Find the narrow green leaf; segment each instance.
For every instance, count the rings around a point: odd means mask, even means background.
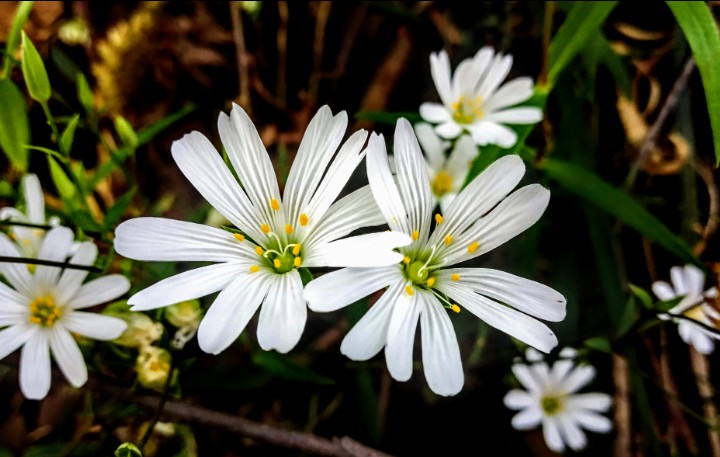
[[[23,1],[18,4],[18,6],[15,17],[12,24],[6,43],[4,65],[2,74],[2,78],[5,78],[9,72],[13,61],[12,57],[14,54],[20,39],[20,34],[24,25],[28,18],[33,6],[34,1]]]
[[[589,339],[585,340],[584,345],[585,346],[593,350],[610,354],[612,354],[612,348],[610,342],[607,338],[603,337],[594,337]]]
[[[47,155],[55,158],[61,162],[66,162],[67,159],[59,152],[51,149],[39,146],[27,145],[25,148],[32,151],[33,150],[45,153]]]
[[[617,1],[592,1],[588,2],[575,2],[566,19],[551,42],[549,52],[548,86],[552,86],[561,72],[585,46],[589,38],[600,31],[600,27],[617,4]]]
[[[644,307],[648,309],[653,309],[654,301],[650,294],[644,289],[631,283],[630,282],[629,287],[631,291],[639,300]]]
[[[355,118],[359,120],[365,120],[382,124],[394,125],[398,119],[402,117],[407,119],[411,123],[421,122],[423,120],[417,112],[381,112],[361,111],[356,113],[355,114]]]
[[[24,146],[29,142],[30,136],[29,119],[24,97],[20,91],[10,79],[0,80],[0,100],[2,100],[2,106],[0,110],[0,146],[3,150],[12,164],[18,169],[23,172],[27,170],[28,160],[28,153]]]
[[[688,246],[655,217],[627,194],[609,184],[590,171],[577,165],[556,159],[546,159],[539,166],[546,174],[572,193],[594,204],[620,221],[638,231],[646,238],[659,244],[683,261],[703,267],[703,265],[692,252]]]
[[[54,157],[48,156],[48,160],[52,179],[59,194],[65,201],[70,201],[74,198],[76,190],[72,182],[61,166]]]
[[[114,126],[117,133],[121,140],[123,145],[131,149],[136,149],[138,142],[138,138],[137,134],[132,126],[126,119],[119,115],[114,119]]]
[[[86,78],[82,73],[78,72],[77,77],[77,95],[78,99],[83,107],[88,114],[94,111],[94,99],[92,90]]]
[[[125,442],[118,447],[114,453],[115,457],[142,457],[142,452],[133,443]]]
[[[74,139],[74,135],[80,118],[79,114],[75,114],[68,123],[65,129],[61,135],[59,144],[60,150],[64,155],[69,156],[71,151]]]
[[[29,94],[35,100],[43,104],[47,103],[51,95],[51,89],[46,68],[40,55],[32,42],[23,31],[22,34],[22,57],[21,66]]]
[[[306,285],[314,279],[314,277],[311,271],[307,268],[303,267],[298,269],[303,285]]]
[[[104,221],[105,230],[109,231],[114,229],[131,203],[136,192],[136,188],[132,188],[115,201],[114,205],[108,210],[105,216]]]
[[[702,79],[713,137],[717,165],[720,165],[720,90],[720,38],[720,34],[714,18],[706,3],[702,2],[668,1],[667,4],[673,13],[689,44]]]

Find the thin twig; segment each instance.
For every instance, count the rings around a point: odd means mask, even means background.
[[[40,229],[45,230],[49,230],[53,228],[53,226],[45,224],[39,224],[9,220],[0,220],[0,226],[16,226],[32,228]]]
[[[287,60],[287,33],[289,16],[288,1],[280,1],[277,3],[279,18],[279,23],[276,36],[278,59],[277,73],[276,94],[277,100],[281,103],[283,107],[287,104],[286,91],[286,80],[287,72],[286,68]]]
[[[612,360],[612,372],[615,389],[614,402],[614,422],[616,433],[613,456],[616,457],[630,457],[631,453],[631,437],[632,427],[630,411],[629,392],[629,386],[628,377],[629,373],[627,360],[623,357],[613,353]]]
[[[313,70],[310,76],[308,88],[308,104],[312,106],[316,104],[319,88],[319,84],[322,74],[322,59],[324,51],[325,34],[325,30],[330,11],[331,2],[325,1],[320,1],[318,5],[314,35],[313,48]]]
[[[718,422],[717,413],[717,409],[713,400],[713,390],[709,375],[710,371],[708,361],[706,357],[698,352],[690,345],[691,364],[700,396],[703,403],[703,410],[706,421],[714,426],[716,429],[708,428],[708,437],[713,457],[720,457],[720,435],[717,430]]]
[[[28,264],[48,266],[57,267],[67,269],[83,270],[90,272],[102,272],[102,269],[92,265],[85,265],[73,264],[65,262],[58,262],[41,259],[22,257],[0,256],[0,263],[11,263]]]
[[[701,233],[701,239],[693,246],[693,251],[698,257],[703,253],[707,245],[708,240],[716,233],[720,219],[720,195],[713,170],[709,165],[699,161],[695,163],[695,170],[703,180],[707,188],[709,203],[708,216],[707,221]]]
[[[682,72],[675,82],[670,92],[666,98],[656,119],[653,123],[639,148],[637,156],[632,165],[626,181],[626,188],[632,187],[638,172],[645,162],[649,154],[654,148],[661,129],[670,114],[678,102],[681,94],[694,70],[696,65],[694,59],[690,57],[683,68]]]
[[[231,3],[230,7],[232,23],[233,39],[235,43],[236,51],[236,57],[238,69],[239,87],[239,93],[238,100],[240,105],[251,115],[252,111],[251,107],[249,66],[248,57],[244,34],[241,2],[237,1]]]

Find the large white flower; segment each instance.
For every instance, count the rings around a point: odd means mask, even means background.
[[[0,220],[7,220],[15,222],[28,223],[38,225],[56,225],[60,222],[55,216],[46,220],[44,199],[43,192],[38,177],[34,174],[28,174],[23,177],[21,186],[23,197],[25,204],[25,213],[13,207],[7,207],[0,209]],[[33,258],[36,258],[45,233],[44,229],[16,225],[12,225],[9,230],[12,238],[20,248],[21,256]]]
[[[461,306],[489,324],[545,352],[557,345],[557,338],[548,327],[533,317],[559,322],[565,315],[565,298],[547,286],[500,271],[481,268],[447,268],[492,250],[534,224],[544,212],[549,200],[549,191],[536,183],[509,194],[524,174],[524,163],[516,156],[507,156],[497,161],[466,187],[452,202],[444,215],[435,215],[436,228],[430,233],[433,205],[427,169],[411,126],[406,120],[400,119],[396,127],[394,144],[397,184],[390,171],[383,136],[372,135],[368,149],[367,168],[372,192],[391,229],[395,232],[409,234],[414,242],[400,249],[404,259],[401,263],[383,268],[348,268],[326,274],[307,285],[305,295],[312,310],[332,312],[384,287],[389,288],[342,341],[341,351],[353,360],[367,360],[384,348],[389,371],[396,380],[405,381],[412,375],[413,348],[418,320],[421,325],[422,357],[426,379],[431,389],[439,395],[453,395],[461,390],[464,379],[458,344],[447,309],[459,312]]]
[[[430,125],[425,123],[420,123],[415,126],[415,132],[420,145],[426,156],[426,160],[430,177],[430,183],[434,199],[444,213],[452,201],[460,191],[466,179],[473,161],[477,155],[477,147],[470,136],[464,135],[457,140],[449,156],[445,158],[445,151],[449,148],[449,143],[439,138]]]
[[[526,390],[514,389],[506,394],[504,401],[507,408],[521,411],[512,418],[512,426],[518,430],[527,430],[542,425],[545,442],[552,451],[563,452],[566,445],[576,452],[587,446],[587,439],[582,428],[599,433],[608,433],[612,427],[611,421],[600,413],[606,412],[612,404],[611,396],[604,393],[575,393],[593,380],[596,374],[594,367],[587,365],[576,365],[572,359],[577,354],[573,349],[565,348],[560,353],[561,358],[550,366],[536,353],[529,352],[526,357],[529,363],[517,363],[512,366],[513,374]]]
[[[37,265],[34,274],[30,274],[24,264],[0,263],[0,271],[11,287],[0,282],[0,327],[8,327],[0,331],[0,360],[22,346],[20,357],[20,387],[26,398],[41,399],[47,395],[51,384],[50,349],[60,369],[70,383],[77,388],[87,381],[87,370],[80,350],[71,332],[97,340],[111,340],[121,336],[127,325],[121,319],[83,311],[83,309],[109,301],[123,295],[129,288],[129,282],[124,276],[115,274],[97,278],[83,285],[88,272],[83,270]],[[50,230],[44,238],[38,252],[38,259],[61,262],[68,258],[70,251],[74,248],[73,235],[69,228],[59,227]],[[97,248],[91,241],[79,244],[68,263],[80,265],[92,265],[97,255]],[[16,245],[4,234],[0,234],[0,255],[19,256]]]
[[[533,83],[530,77],[520,77],[501,85],[511,70],[513,60],[511,55],[496,54],[491,47],[482,47],[474,57],[461,61],[452,77],[448,55],[444,50],[430,55],[431,73],[442,104],[426,102],[420,106],[420,113],[425,121],[437,124],[436,131],[440,136],[450,139],[458,137],[463,131],[469,132],[476,143],[480,145],[495,144],[507,148],[513,146],[517,140],[517,133],[503,124],[531,124],[539,122],[542,118],[542,111],[536,107],[513,107],[529,99],[533,93]]]
[[[672,286],[664,281],[658,281],[652,284],[652,290],[658,298],[665,301],[680,297],[683,297],[678,304],[669,310],[669,314],[682,315],[712,328],[718,328],[716,322],[720,321],[720,313],[708,303],[708,299],[717,297],[719,291],[714,287],[704,291],[705,275],[700,269],[693,265],[685,265],[684,267],[676,266],[671,268],[670,273]],[[699,353],[706,354],[712,353],[714,349],[713,339],[720,339],[720,335],[687,319],[673,319],[678,325],[679,333],[684,342],[693,346]],[[660,315],[662,319],[667,319],[668,315]]]
[[[252,122],[239,106],[235,105],[230,116],[221,113],[218,124],[219,133],[240,185],[208,139],[197,131],[189,134],[172,145],[172,155],[182,172],[205,198],[244,234],[234,234],[218,228],[160,218],[138,218],[124,222],[117,228],[115,246],[120,254],[138,260],[161,261],[203,261],[216,263],[169,277],[129,298],[133,310],[148,310],[220,292],[199,326],[198,341],[204,351],[216,354],[227,348],[240,334],[256,311],[260,307],[257,335],[261,348],[287,352],[297,344],[304,329],[307,313],[299,267],[381,266],[396,263],[403,257],[391,249],[411,242],[407,236],[390,232],[369,234],[340,239],[358,229],[385,223],[366,186],[333,203],[364,155],[362,150],[367,134],[363,131],[355,132],[342,146],[333,160],[346,130],[347,117],[344,111],[334,117],[328,107],[322,107],[310,122],[291,168],[282,199],[269,157]]]

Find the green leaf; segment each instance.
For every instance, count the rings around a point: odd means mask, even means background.
[[[82,73],[77,73],[77,95],[78,99],[83,107],[88,114],[94,111],[94,99],[92,90],[86,78]]]
[[[417,112],[379,112],[362,111],[355,113],[355,118],[359,120],[365,120],[382,124],[387,124],[394,125],[398,119],[402,117],[407,119],[411,123],[421,122],[423,120]]]
[[[69,156],[71,151],[75,133],[79,120],[80,116],[79,114],[75,114],[68,123],[65,129],[61,135],[59,144],[60,150],[64,155]]]
[[[51,157],[55,158],[59,161],[63,163],[68,159],[64,156],[58,151],[43,147],[39,146],[27,145],[25,148],[32,151],[32,150],[42,152]]]
[[[29,94],[35,100],[43,104],[47,103],[51,96],[51,89],[47,72],[41,57],[34,45],[24,32],[22,32],[22,57],[21,66]]]
[[[8,75],[13,61],[12,57],[15,53],[18,43],[20,40],[20,34],[24,25],[27,20],[32,9],[34,1],[21,1],[18,6],[15,17],[12,24],[10,32],[7,37],[5,51],[4,65],[2,75],[3,80]]]
[[[574,3],[566,19],[552,40],[549,49],[549,60],[548,85],[552,86],[561,72],[575,57],[583,48],[591,37],[595,34],[600,33],[600,27],[616,5],[617,1],[592,1],[588,2],[578,2]]]
[[[67,175],[62,167],[54,157],[48,155],[48,160],[52,179],[58,192],[62,199],[68,202],[74,200],[76,190],[71,180]]]
[[[116,226],[131,203],[137,189],[133,188],[127,192],[115,201],[114,205],[108,210],[105,216],[104,223],[105,230],[112,230]]]
[[[612,348],[610,342],[607,338],[603,337],[594,337],[589,339],[585,340],[584,345],[585,346],[593,350],[610,354],[612,354]]]
[[[635,298],[632,294],[628,299],[623,309],[623,313],[620,317],[619,325],[616,326],[617,329],[616,334],[617,337],[620,337],[626,334],[633,326],[637,320],[637,311],[638,309]]]
[[[125,442],[118,447],[114,453],[115,457],[142,457],[141,451],[133,443]]]
[[[30,133],[28,113],[24,98],[21,92],[10,79],[4,79],[0,81],[0,100],[2,100],[2,107],[0,110],[0,146],[3,150],[11,163],[18,169],[23,172],[27,170],[28,162],[28,152],[24,147],[30,140]]]
[[[714,18],[706,3],[702,2],[668,1],[667,3],[675,17],[689,44],[700,73],[705,92],[707,107],[713,136],[716,159],[716,164],[720,166],[720,92],[717,88],[720,88],[720,34]]]
[[[119,115],[115,119],[114,123],[115,129],[122,142],[124,146],[126,146],[131,149],[136,149],[138,142],[138,138],[137,134],[130,123],[126,119]]]
[[[643,306],[648,309],[653,309],[654,300],[651,296],[646,290],[631,283],[630,282],[629,287],[634,296],[638,298]]]
[[[303,285],[307,285],[308,283],[314,279],[314,277],[311,271],[307,268],[303,267],[298,269]]]
[[[546,174],[572,193],[594,204],[620,221],[636,230],[646,238],[657,243],[683,261],[704,267],[687,245],[641,205],[624,192],[612,186],[587,169],[558,159],[546,159],[539,166]]]
[[[269,352],[261,351],[256,351],[252,357],[252,362],[256,365],[262,368],[268,373],[274,377],[291,381],[300,381],[313,383],[321,385],[327,385],[334,384],[334,380],[318,374],[304,366],[296,364],[287,359],[286,356]]]

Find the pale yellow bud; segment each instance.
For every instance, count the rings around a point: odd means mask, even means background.
[[[135,312],[121,312],[113,315],[123,320],[129,325],[124,333],[118,338],[114,342],[121,345],[130,347],[139,348],[147,346],[160,339],[163,333],[163,327],[161,323],[153,321],[150,317],[143,313]]]
[[[153,346],[147,346],[142,348],[136,362],[136,369],[138,377],[138,382],[144,387],[160,391],[162,391],[170,375],[171,361],[171,354],[166,350]]]
[[[189,300],[171,305],[165,309],[165,317],[170,324],[178,328],[189,327],[197,327],[197,326],[202,318],[203,311],[198,300]]]

